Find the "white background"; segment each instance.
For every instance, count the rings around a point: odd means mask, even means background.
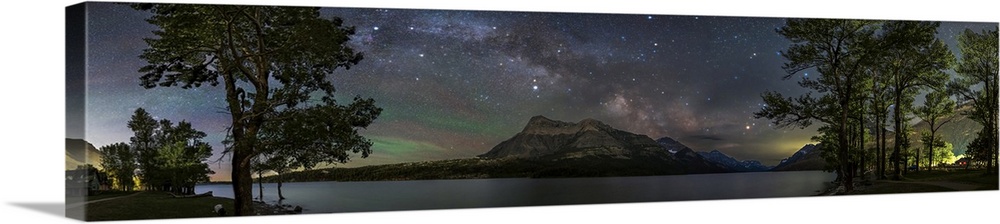
[[[245,218],[132,221],[119,223],[432,223],[611,223],[644,222],[669,223],[677,222],[718,223],[778,223],[801,222],[811,223],[876,222],[901,223],[972,223],[998,219],[995,213],[1000,205],[1000,191],[977,192],[769,199],[589,205],[360,213]],[[64,97],[64,7],[78,2],[72,1],[6,0],[0,8],[0,111],[0,197],[0,215],[3,223],[64,223],[73,221],[63,217]],[[296,0],[279,2],[286,5],[447,9],[626,13],[645,14],[706,15],[940,20],[1000,22],[1000,12],[994,0],[886,1],[863,0],[815,1],[719,1],[643,1],[639,0],[585,1],[558,0],[458,1],[425,0],[415,1],[315,1]],[[239,3],[252,4],[280,3],[276,0],[240,0]],[[223,1],[169,1],[158,2],[218,3]]]

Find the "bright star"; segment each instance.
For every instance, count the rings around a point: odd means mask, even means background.
[[[533,91],[534,90],[538,90],[538,86],[537,85],[533,85],[535,86],[532,86]]]
[[[379,31],[379,27],[376,26],[372,28],[377,31],[378,29]]]

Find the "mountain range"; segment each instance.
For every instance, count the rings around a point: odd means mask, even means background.
[[[755,160],[746,160],[740,161],[717,150],[714,150],[710,152],[698,152],[698,154],[710,161],[720,164],[735,172],[755,172],[768,171],[774,167],[764,165],[760,162]]]
[[[757,160],[750,160],[740,161],[717,150],[714,150],[710,152],[699,151],[695,152],[689,147],[676,140],[669,137],[664,137],[657,139],[657,143],[670,152],[676,155],[683,155],[687,157],[699,157],[700,159],[710,163],[714,163],[715,166],[721,166],[732,172],[756,172],[769,170],[772,167],[765,166]],[[691,153],[697,154],[692,156]]]
[[[521,131],[475,158],[378,165],[349,168],[331,168],[301,171],[284,174],[285,181],[362,181],[497,178],[526,178],[638,176],[767,171],[771,168],[753,160],[740,161],[719,151],[697,152],[672,138],[666,137],[654,140],[647,136],[616,129],[595,119],[585,119],[578,122],[556,121],[539,115],[530,119]],[[819,154],[809,148],[785,160],[781,166],[799,167],[798,162],[807,161]]]

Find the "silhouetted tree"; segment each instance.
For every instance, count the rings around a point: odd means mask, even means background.
[[[929,171],[934,165],[944,163],[950,161],[954,159],[953,147],[951,143],[946,142],[938,136],[933,136],[928,132],[921,132],[921,140],[925,146],[930,148],[930,151],[928,151],[928,156],[927,165]]]
[[[99,149],[102,155],[101,166],[114,181],[114,187],[119,190],[126,191],[132,191],[135,184],[133,179],[135,170],[137,169],[137,165],[135,155],[131,147],[125,143],[117,143],[109,145],[103,146]]]
[[[330,103],[304,108],[286,110],[276,114],[274,118],[263,127],[259,137],[267,169],[277,173],[279,198],[284,199],[280,188],[282,184],[282,174],[296,168],[311,169],[320,164],[345,163],[350,160],[350,153],[360,153],[363,159],[371,153],[370,147],[372,143],[367,139],[359,135],[358,129],[368,127],[381,112],[380,108],[376,107],[373,100],[355,99],[355,103],[347,106],[341,106]],[[338,120],[324,119],[326,118],[338,118]]]
[[[326,105],[336,105],[333,99],[334,87],[327,75],[342,67],[346,69],[362,60],[362,55],[346,45],[355,31],[353,27],[344,27],[341,18],[321,19],[318,8],[262,6],[148,4],[132,4],[133,8],[154,14],[147,21],[161,29],[154,32],[155,38],[145,39],[149,46],[140,57],[149,64],[140,69],[142,84],[145,88],[179,86],[186,89],[208,84],[214,86],[221,83],[224,87],[226,108],[231,116],[229,131],[232,142],[226,153],[232,153],[232,178],[235,197],[235,215],[253,215],[251,187],[251,160],[264,150],[258,143],[259,131],[277,112],[298,107],[315,97],[321,97]],[[318,122],[346,122],[350,120],[341,117],[321,117]],[[341,142],[345,146],[353,142]]]
[[[911,109],[910,103],[918,91],[927,87],[941,87],[947,82],[948,76],[944,71],[954,61],[954,57],[943,42],[935,37],[940,22],[900,21],[890,21],[883,24],[879,38],[883,41],[878,52],[882,53],[881,61],[886,67],[889,80],[887,87],[891,90],[893,102],[893,118],[895,135],[893,155],[898,155],[900,150],[907,148],[903,145],[908,142],[899,140],[908,138],[904,131],[910,123],[906,115]],[[895,168],[894,179],[899,179],[902,171],[898,160],[894,160]],[[919,160],[919,149],[915,155]]]
[[[137,108],[127,126],[133,131],[134,136],[130,138],[131,142],[130,148],[123,145],[113,145],[114,152],[121,153],[120,157],[130,154],[133,158],[132,163],[137,164],[132,169],[138,168],[140,180],[146,190],[163,190],[186,194],[194,193],[194,183],[208,181],[208,174],[213,173],[204,162],[212,155],[211,146],[202,140],[206,134],[193,128],[188,121],[180,121],[175,125],[169,119],[154,120],[153,116],[141,108]],[[123,147],[132,149],[119,149]]]
[[[810,126],[814,120],[826,123],[832,131],[823,134],[836,139],[829,149],[835,150],[837,160],[838,172],[843,173],[843,184],[848,192],[853,190],[853,177],[849,135],[854,131],[849,125],[853,116],[851,112],[857,110],[855,101],[861,100],[864,93],[865,80],[871,77],[863,75],[863,65],[875,56],[876,45],[875,34],[878,22],[863,20],[804,19],[788,19],[786,25],[776,30],[779,34],[792,41],[792,45],[781,54],[788,60],[782,68],[788,73],[783,79],[790,79],[793,75],[808,69],[815,69],[821,74],[814,79],[804,78],[798,83],[802,86],[814,90],[825,95],[815,98],[808,94],[795,98],[787,98],[776,92],[765,92],[762,96],[767,106],[754,114],[758,118],[767,118],[780,127],[794,126],[803,127]]]
[[[179,141],[160,147],[157,160],[162,164],[162,169],[165,180],[170,186],[169,190],[176,193],[189,194],[194,194],[194,184],[208,181],[208,175],[212,172],[205,161],[211,154],[211,147],[206,144],[198,144],[190,145],[184,141]]]
[[[888,140],[887,135],[888,131],[887,126],[892,98],[891,92],[889,88],[890,76],[892,69],[887,63],[880,63],[888,58],[877,58],[863,71],[872,78],[868,81],[872,83],[869,89],[870,93],[867,99],[870,113],[866,114],[873,123],[871,129],[875,138],[876,178],[881,179],[886,179],[887,149],[887,144]]]
[[[928,93],[925,97],[925,104],[917,109],[916,114],[921,120],[929,125],[929,133],[924,135],[925,141],[923,141],[928,150],[927,158],[928,164],[933,165],[934,157],[935,153],[934,152],[936,140],[937,131],[944,125],[952,121],[950,117],[955,112],[955,102],[951,100],[946,92],[940,91],[935,91]],[[930,165],[927,170],[932,170]]]
[[[130,143],[135,154],[137,164],[140,171],[139,175],[143,188],[150,189],[152,188],[151,182],[147,182],[147,179],[155,179],[153,174],[156,169],[158,164],[154,161],[156,157],[156,149],[154,135],[158,124],[152,116],[142,108],[137,108],[126,125],[133,133],[133,137],[130,137]]]
[[[962,57],[955,71],[958,73],[958,78],[949,83],[949,88],[953,94],[958,95],[960,100],[972,105],[972,110],[965,114],[971,119],[983,125],[983,128],[969,146],[971,158],[984,162],[987,167],[987,173],[996,173],[996,167],[998,143],[997,139],[998,99],[998,84],[997,80],[998,66],[998,30],[977,32],[967,29],[959,36],[958,41]]]

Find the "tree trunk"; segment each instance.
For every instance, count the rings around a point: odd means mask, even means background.
[[[235,200],[235,207],[234,211],[236,216],[246,216],[255,214],[252,204],[252,180],[250,166],[250,154],[243,144],[238,142],[239,139],[234,135],[235,142],[234,146],[232,164],[232,181]]]
[[[930,143],[927,156],[928,161],[928,165],[927,170],[930,171],[933,169],[933,157],[935,140],[934,139],[935,135],[934,122],[930,122],[931,131],[930,142]]]
[[[877,128],[877,147],[879,152],[878,163],[878,179],[886,179],[886,138],[885,133],[886,135],[886,131],[884,128],[885,123],[883,118],[878,118],[877,123],[878,127]]]
[[[920,158],[920,152],[919,148],[917,148],[913,151],[915,151],[915,162],[914,166],[916,166],[916,169],[913,170],[916,172],[917,172],[920,170],[920,166],[919,162],[921,161]]]
[[[992,121],[992,124],[987,124],[994,128],[988,128],[988,133],[990,137],[988,137],[990,143],[989,143],[987,157],[987,169],[986,173],[988,174],[993,173],[997,173],[997,165],[998,159],[997,154],[998,148],[996,123]],[[991,113],[995,115],[995,112],[991,112]]]
[[[279,199],[280,200],[286,199],[283,196],[281,188],[282,186],[282,182],[283,182],[281,173],[278,173],[277,176],[277,187]]]
[[[851,192],[853,188],[852,172],[851,171],[848,147],[849,142],[847,134],[848,132],[847,126],[848,122],[849,102],[849,96],[845,96],[840,102],[841,110],[840,125],[838,125],[838,148],[841,171],[844,172],[844,184],[846,192]]]
[[[897,90],[894,96],[894,125],[895,129],[894,136],[894,146],[893,153],[894,157],[892,162],[893,162],[895,169],[893,177],[894,180],[900,180],[902,176],[903,169],[901,169],[900,164],[900,160],[904,159],[900,153],[902,145],[902,128],[901,115],[902,117],[901,108],[901,97],[902,93]]]
[[[259,195],[258,199],[262,202],[264,201],[263,196],[264,198],[263,192],[264,186],[263,188],[262,182],[263,178],[262,177],[262,170],[258,170],[257,174],[258,174],[257,182],[258,182]]]

